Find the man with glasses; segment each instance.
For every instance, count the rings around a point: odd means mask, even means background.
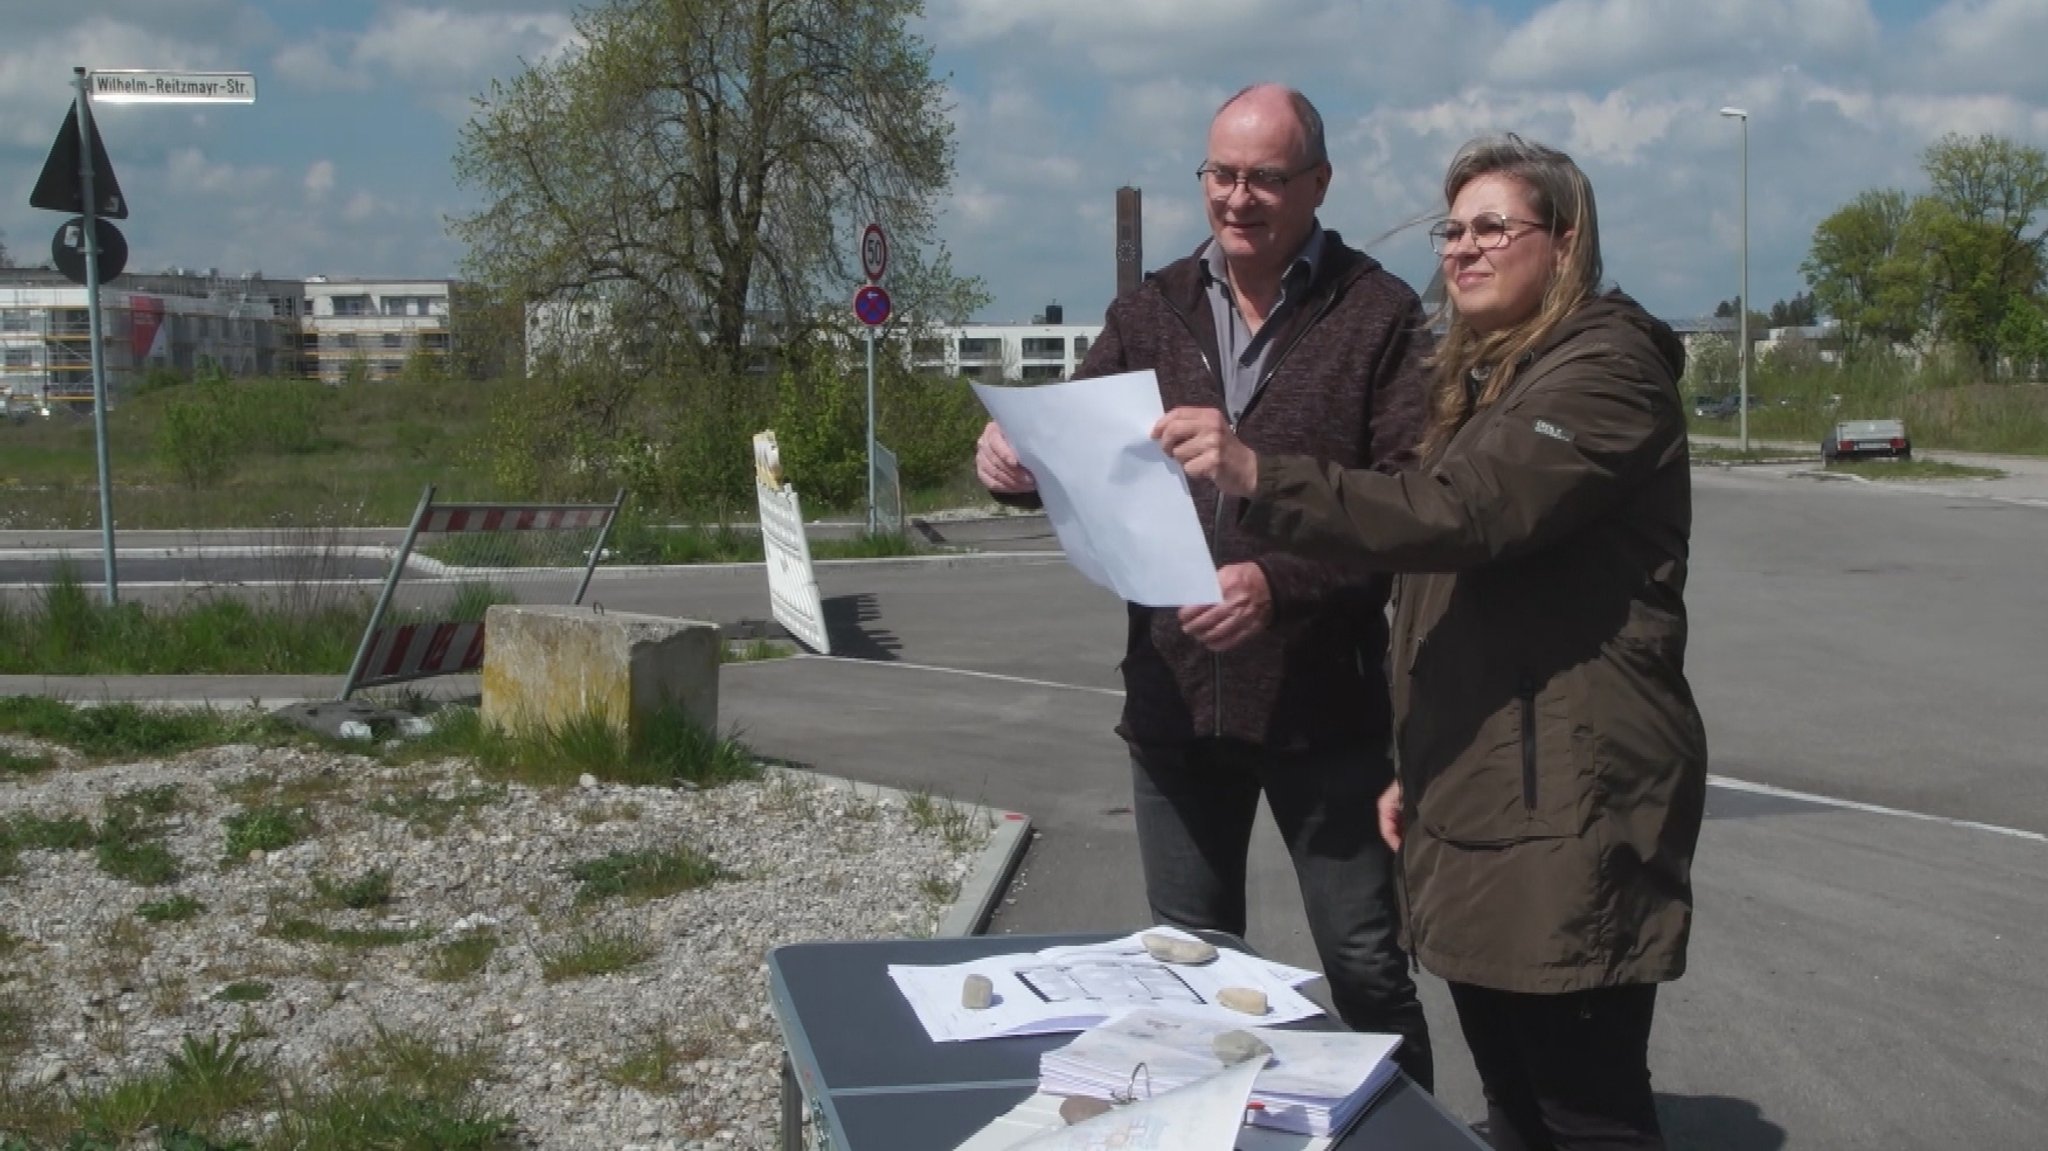
[[[1427,1025],[1400,945],[1393,857],[1377,833],[1374,802],[1390,782],[1390,704],[1385,676],[1387,578],[1362,567],[1316,561],[1268,547],[1236,528],[1236,507],[1206,480],[1190,484],[1218,566],[1223,603],[1175,610],[1130,605],[1121,734],[1130,748],[1136,821],[1150,912],[1165,923],[1244,934],[1247,849],[1262,793],[1292,857],[1315,944],[1338,1012],[1355,1029],[1400,1033],[1403,1068],[1426,1087],[1433,1081]],[[1428,350],[1426,323],[1413,290],[1319,224],[1315,215],[1332,180],[1321,117],[1300,92],[1259,84],[1236,94],[1216,113],[1197,174],[1213,236],[1112,304],[1079,377],[1154,369],[1166,409],[1199,404],[1225,411],[1239,435],[1258,450],[1308,455],[1345,467],[1396,470],[1410,466],[1426,417],[1421,362]],[[977,476],[997,498],[1020,506],[1037,504],[1035,481],[993,422],[977,444]]]

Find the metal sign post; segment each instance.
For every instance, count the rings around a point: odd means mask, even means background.
[[[100,250],[96,210],[92,112],[86,69],[75,68],[76,103],[81,159],[79,176],[82,192],[82,211],[91,371],[93,391],[97,473],[102,534],[105,598],[109,606],[119,603],[107,422],[107,393],[102,335],[103,325],[100,301]]]
[[[104,562],[105,596],[109,605],[119,602],[107,419],[109,391],[106,375],[100,286],[119,276],[126,257],[125,241],[106,219],[127,219],[129,209],[92,118],[93,97],[112,103],[254,103],[256,88],[253,77],[244,73],[204,73],[165,71],[92,71],[78,66],[74,70],[74,104],[30,197],[30,207],[80,214],[74,225],[60,226],[52,251],[57,266],[86,287],[97,470]]]
[[[876,433],[875,341],[874,329],[871,325],[866,332],[866,376],[867,390],[866,461],[867,483],[866,516],[866,533],[870,536],[878,534],[878,524],[875,481]]]
[[[866,530],[869,535],[877,534],[878,527],[875,481],[876,435],[875,329],[888,321],[891,311],[891,301],[885,289],[880,286],[888,267],[889,246],[885,232],[878,223],[868,223],[861,236],[860,254],[863,272],[869,282],[855,294],[855,313],[867,328],[866,341],[867,415],[866,453],[867,490],[866,509]]]

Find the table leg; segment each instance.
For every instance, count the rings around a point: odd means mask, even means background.
[[[784,1151],[803,1151],[802,1121],[804,1109],[802,1092],[795,1075],[792,1062],[785,1051],[781,1063],[781,1146]]]

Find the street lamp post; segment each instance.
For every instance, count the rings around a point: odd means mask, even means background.
[[[1748,331],[1748,258],[1749,236],[1748,209],[1748,146],[1747,139],[1748,113],[1742,108],[1722,107],[1719,115],[1740,120],[1742,125],[1741,200],[1740,294],[1738,298],[1739,432],[1739,450],[1746,454],[1750,448],[1748,425],[1750,345]]]

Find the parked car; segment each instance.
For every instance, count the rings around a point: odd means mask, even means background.
[[[1699,396],[1694,399],[1693,412],[1696,418],[1709,419],[1722,419],[1732,417],[1739,412],[1739,399],[1735,395],[1716,397],[1710,396]]]
[[[1821,451],[1825,461],[1879,458],[1910,459],[1911,443],[1903,421],[1895,419],[1879,420],[1855,420],[1838,422],[1821,443]]]
[[[1693,412],[1696,417],[1706,419],[1719,419],[1732,418],[1740,412],[1742,406],[1740,396],[1736,394],[1717,397],[1699,396],[1694,399]],[[1748,398],[1748,409],[1756,412],[1766,407],[1768,403],[1760,396],[1752,392]]]

